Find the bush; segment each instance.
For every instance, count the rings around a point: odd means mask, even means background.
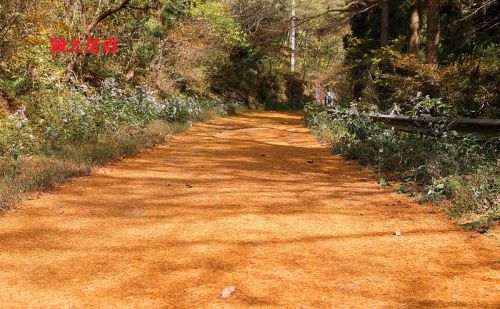
[[[426,134],[400,132],[373,122],[370,118],[354,109],[340,109],[330,116],[320,106],[307,106],[305,110],[306,123],[319,138],[329,143],[334,151],[349,159],[354,159],[374,167],[379,171],[391,173],[395,178],[416,184],[424,196],[422,200],[435,201],[445,197],[454,200],[454,205],[449,212],[456,217],[471,213],[489,215],[497,214],[500,210],[499,200],[500,150],[500,138],[496,137],[491,138],[468,135],[460,135],[454,131],[449,131],[445,124],[428,125]]]
[[[163,121],[155,121],[141,129],[123,128],[114,133],[101,136],[98,141],[90,143],[68,144],[63,145],[56,151],[45,151],[45,155],[21,156],[15,159],[4,158],[0,157],[0,209],[18,200],[20,195],[33,191],[51,189],[56,185],[65,182],[72,177],[87,175],[93,166],[109,162],[121,157],[135,155],[140,149],[153,146],[164,141],[170,135],[187,129],[189,125],[176,123],[169,124]]]
[[[42,96],[36,103],[31,105],[26,113],[23,109],[6,119],[0,119],[0,157],[15,157],[25,154],[41,153],[57,151],[69,145],[73,146],[90,143],[97,143],[104,136],[115,134],[124,128],[139,129],[156,120],[163,120],[171,122],[188,122],[201,121],[226,115],[227,107],[217,101],[206,99],[199,100],[194,98],[181,97],[164,100],[159,100],[155,93],[146,86],[141,86],[131,91],[120,89],[114,79],[106,79],[98,90],[83,84],[75,91],[70,92],[67,88],[60,90],[57,97],[53,92]]]
[[[57,97],[50,89],[40,93],[28,110],[22,109],[6,119],[0,119],[0,208],[13,201],[21,194],[34,190],[49,189],[71,177],[88,173],[92,165],[106,163],[118,157],[134,155],[142,148],[161,143],[167,136],[186,130],[192,123],[226,115],[228,107],[215,100],[181,97],[161,100],[145,85],[127,91],[120,88],[114,79],[106,79],[100,88],[93,88],[83,84],[74,91],[60,87]]]
[[[25,115],[24,110],[19,110],[19,111],[5,119],[0,119],[0,157],[2,156],[12,158],[16,158],[22,154],[30,154],[36,151],[39,146],[39,143],[35,129],[31,125],[29,120]]]
[[[485,53],[481,56],[458,63],[436,66],[428,64],[418,57],[401,50],[401,39],[396,39],[391,46],[369,51],[359,54],[358,46],[351,46],[347,53],[357,51],[356,56],[352,55],[351,64],[345,68],[350,79],[340,79],[336,88],[339,88],[339,100],[343,101],[361,98],[365,102],[375,105],[379,111],[387,112],[395,105],[399,106],[402,112],[409,114],[416,111],[412,98],[415,93],[421,93],[422,98],[440,99],[444,114],[467,117],[499,118],[500,110],[498,106],[500,78],[498,62],[498,57],[493,53]],[[433,113],[440,114],[437,110]]]
[[[192,121],[203,121],[214,117],[218,117],[227,115],[227,112],[224,107],[219,102],[212,100],[197,100],[193,98],[185,97],[179,97],[177,98],[169,99],[165,101],[161,115],[162,118],[166,120],[183,122]]]

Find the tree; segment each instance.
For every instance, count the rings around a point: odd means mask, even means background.
[[[292,0],[292,11],[291,22],[290,43],[290,54],[291,72],[295,72],[295,61],[296,63],[295,54],[295,49],[296,29],[296,17],[295,4],[295,0]]]
[[[86,39],[94,30],[100,22],[112,15],[126,8],[130,4],[131,0],[122,0],[119,4],[106,10],[94,17],[93,21],[91,23],[85,31],[83,39]],[[75,54],[69,62],[66,69],[67,74],[73,72],[73,70],[77,60],[78,54]]]
[[[380,40],[381,46],[384,46],[388,44],[389,38],[389,4],[388,0],[382,0],[381,5],[381,35]]]
[[[410,7],[409,12],[409,33],[408,48],[408,52],[411,53],[416,54],[418,51],[420,43],[420,8],[421,4],[420,0],[413,0]]]
[[[440,14],[440,0],[427,0],[427,29],[426,58],[426,62],[432,64],[436,64],[438,59],[438,51],[440,36],[439,20]]]

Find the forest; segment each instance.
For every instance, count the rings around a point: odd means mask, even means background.
[[[500,208],[500,1],[491,0],[0,0],[0,308],[500,308],[499,232]]]

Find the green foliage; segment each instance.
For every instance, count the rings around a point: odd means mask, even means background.
[[[308,105],[305,109],[305,118],[308,125],[318,137],[330,143],[334,151],[349,159],[355,159],[372,166],[381,171],[390,173],[399,179],[413,182],[421,188],[425,200],[434,201],[444,198],[452,199],[455,206],[450,209],[451,214],[458,217],[468,213],[487,214],[495,214],[500,211],[498,197],[500,193],[499,187],[500,163],[500,137],[489,138],[466,135],[460,135],[440,124],[430,126],[425,129],[432,134],[424,134],[400,132],[372,122],[370,118],[353,109],[349,110],[338,110],[332,115],[328,115],[321,107]]]
[[[475,221],[463,224],[461,224],[462,227],[467,230],[473,230],[482,233],[488,232],[493,226],[496,221],[500,221],[500,216],[491,215],[489,216],[485,216]],[[496,261],[500,261],[500,258],[499,260]]]
[[[34,152],[39,147],[39,142],[36,131],[31,125],[23,110],[19,110],[16,114],[12,115],[5,119],[0,119],[0,153],[3,156],[16,159],[22,154],[29,154]]]
[[[22,76],[2,79],[0,79],[0,88],[3,88],[3,90],[9,93],[12,93],[12,95],[20,95],[25,93],[31,88],[30,83],[30,81],[26,75],[22,75]]]
[[[495,162],[486,162],[489,163],[478,167],[474,173],[445,178],[442,182],[435,182],[434,186],[429,188],[430,191],[433,187],[440,186],[444,188],[439,193],[453,199],[455,204],[450,210],[453,214],[458,216],[465,212],[477,213],[482,214],[491,212],[497,215],[500,210],[499,191],[500,193],[500,163],[498,160]],[[435,198],[434,195],[429,198]]]
[[[167,27],[171,28],[174,26],[174,22],[179,18],[185,16],[191,6],[194,1],[188,0],[167,0],[161,11],[160,15],[162,21]]]
[[[229,46],[248,46],[247,36],[236,22],[232,16],[228,13],[224,4],[219,2],[211,1],[207,1],[197,5],[190,11],[191,16],[196,19],[208,20],[210,26],[208,30],[211,34],[222,38],[223,43]]]
[[[84,84],[75,92],[60,93],[59,98],[55,98],[51,92],[40,98],[40,102],[32,105],[28,111],[32,119],[25,117],[25,111],[21,110],[8,118],[0,120],[0,157],[16,158],[20,155],[57,151],[69,145],[74,146],[98,142],[102,136],[115,134],[124,128],[139,129],[156,120],[163,120],[173,122],[193,122],[226,115],[226,107],[216,100],[198,100],[193,98],[181,97],[164,100],[159,100],[154,92],[146,86],[137,87],[134,91],[130,92],[121,89],[113,79],[107,79],[99,89],[94,89]]]
[[[17,201],[24,193],[54,188],[58,184],[67,182],[70,178],[89,174],[91,169],[94,165],[109,162],[119,157],[134,155],[142,148],[153,146],[164,141],[167,136],[187,129],[187,125],[174,123],[170,124],[160,121],[155,121],[143,128],[122,128],[116,132],[100,136],[98,140],[92,143],[67,144],[62,146],[57,152],[53,151],[49,154],[41,155],[21,156],[16,160],[0,157],[0,209]]]
[[[134,92],[128,92],[118,87],[114,80],[108,79],[99,90],[83,85],[77,92],[65,93],[59,99],[45,100],[33,105],[29,111],[32,119],[25,117],[25,111],[21,110],[6,119],[0,119],[0,208],[16,200],[19,195],[34,190],[48,189],[72,177],[88,173],[91,166],[108,162],[118,157],[134,155],[142,148],[147,147],[163,142],[168,135],[183,131],[190,127],[194,121],[201,121],[226,115],[229,108],[214,100],[206,99],[200,100],[184,97],[161,100],[146,86],[138,87]]]
[[[146,27],[147,27],[149,31],[151,36],[158,39],[164,39],[166,36],[166,32],[159,21],[157,19],[151,18],[146,22]]]
[[[185,97],[178,97],[180,98],[169,99],[165,101],[164,108],[160,114],[162,118],[172,121],[186,122],[195,121],[202,121],[207,119],[209,114],[218,117],[226,115],[227,113],[223,106],[218,102],[213,100],[197,100],[193,98]]]

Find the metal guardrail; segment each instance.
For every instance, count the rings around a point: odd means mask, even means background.
[[[430,116],[413,117],[407,116],[385,115],[379,114],[367,115],[374,120],[383,123],[387,125],[391,125],[403,131],[423,131],[428,130],[428,125],[434,123],[442,123],[446,124],[448,129],[463,133],[472,133],[482,135],[495,135],[500,136],[500,119],[483,119],[461,118],[432,117]]]
[[[365,115],[376,121],[395,128],[396,130],[408,132],[427,133],[429,132],[429,124],[436,123],[444,123],[450,131],[453,130],[462,133],[470,133],[479,135],[494,136],[500,136],[500,119],[485,119],[463,118],[431,117],[433,116],[418,116],[418,117],[394,115],[374,114],[367,114]],[[333,114],[335,110],[328,110],[328,113]]]

